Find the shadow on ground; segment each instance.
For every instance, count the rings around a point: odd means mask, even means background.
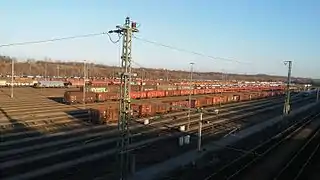
[[[48,99],[58,103],[65,104],[64,99],[63,97],[48,97]]]

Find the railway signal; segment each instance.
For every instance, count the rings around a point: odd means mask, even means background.
[[[129,124],[132,118],[131,115],[132,114],[131,107],[131,101],[130,97],[131,87],[131,78],[133,74],[131,72],[131,59],[132,39],[133,33],[139,32],[136,25],[136,22],[132,22],[129,17],[126,17],[124,26],[116,26],[117,29],[109,31],[108,33],[116,33],[120,36],[121,34],[123,39],[122,44],[122,54],[121,59],[122,61],[121,66],[122,72],[120,72],[120,79],[121,77],[120,86],[120,108],[118,126],[122,136],[121,141],[118,145],[119,146],[120,162],[120,179],[122,180],[128,178],[129,166],[129,153],[128,149],[130,138]]]

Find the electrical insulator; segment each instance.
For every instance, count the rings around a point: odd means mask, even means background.
[[[132,23],[131,25],[134,30],[136,27],[136,22],[132,22]]]

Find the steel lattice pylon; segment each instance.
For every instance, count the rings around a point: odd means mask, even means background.
[[[129,125],[131,118],[132,113],[130,104],[131,102],[130,96],[131,86],[131,78],[133,74],[131,74],[131,58],[132,40],[132,36],[134,32],[138,32],[138,29],[136,27],[136,23],[130,21],[129,16],[125,20],[125,24],[121,27],[117,25],[117,30],[110,31],[108,32],[122,34],[123,39],[121,61],[121,67],[122,71],[120,73],[120,79],[121,77],[120,86],[120,96],[119,115],[118,128],[121,134],[121,139],[118,144],[119,152],[120,175],[120,179],[127,179],[130,165],[128,148],[130,143],[130,136]]]

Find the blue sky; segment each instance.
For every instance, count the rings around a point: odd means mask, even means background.
[[[46,39],[107,31],[124,22],[124,17],[129,16],[140,23],[140,31],[136,36],[161,43],[203,53],[212,56],[232,59],[246,63],[231,62],[206,58],[153,45],[137,40],[133,41],[133,60],[141,66],[174,69],[189,70],[189,62],[195,62],[195,71],[220,71],[251,74],[258,73],[286,75],[287,67],[283,65],[283,60],[293,60],[293,76],[299,76],[320,78],[320,32],[320,1],[316,0],[134,0],[27,0],[0,0],[0,19],[1,23],[0,38],[0,44]],[[33,45],[0,48],[0,54],[9,55],[26,58],[43,58],[48,57],[65,61],[80,61],[85,59],[94,62],[112,65],[119,65],[120,46],[110,42],[107,36],[89,38]]]

